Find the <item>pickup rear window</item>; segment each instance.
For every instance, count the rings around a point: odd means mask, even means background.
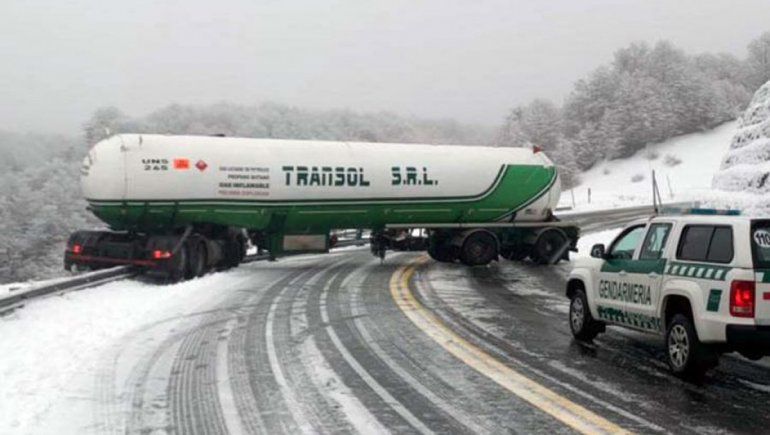
[[[760,221],[752,221],[751,232],[753,262],[755,268],[766,269],[770,269],[770,221],[766,220]]]
[[[710,262],[715,263],[729,263],[732,259],[734,254],[733,243],[733,236],[732,227],[728,226],[702,225],[688,225],[683,229],[677,252],[677,258],[681,260]]]

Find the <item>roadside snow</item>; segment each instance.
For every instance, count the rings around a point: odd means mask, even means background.
[[[575,198],[575,210],[606,209],[616,207],[652,204],[651,171],[655,170],[661,196],[664,202],[697,201],[713,198],[712,183],[713,176],[719,170],[722,159],[728,150],[738,122],[733,121],[721,125],[710,131],[680,136],[658,144],[652,144],[628,158],[601,162],[580,176],[581,183],[571,193],[568,189],[562,193],[560,207],[572,206],[572,193]],[[588,203],[588,188],[591,188],[591,204]],[[671,165],[674,160],[681,160],[681,164]],[[654,160],[647,157],[651,155],[657,155]]]
[[[173,328],[207,310],[218,301],[254,282],[256,268],[264,268],[264,263],[252,263],[230,271],[217,273],[174,285],[161,285],[131,280],[122,280],[86,290],[32,300],[22,308],[0,318],[0,433],[71,433],[98,432],[100,428],[92,426],[94,406],[98,393],[94,384],[103,358],[124,337],[145,325],[164,324],[166,328]],[[313,256],[299,256],[280,260],[280,264],[290,263],[296,265],[313,260]]]
[[[87,421],[91,409],[89,401],[92,396],[92,382],[83,380],[92,378],[83,374],[95,373],[101,354],[112,343],[139,325],[183,315],[210,297],[212,291],[231,283],[238,273],[220,273],[176,285],[162,286],[134,281],[119,281],[96,288],[35,301],[7,316],[0,318],[0,375],[2,390],[0,394],[0,433],[40,433],[44,415],[60,402],[82,402],[83,415],[69,415],[74,420]],[[62,421],[59,427],[77,430],[78,425]]]

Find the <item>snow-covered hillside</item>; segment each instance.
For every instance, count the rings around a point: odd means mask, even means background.
[[[571,191],[563,191],[560,206],[572,206],[572,193],[574,193],[576,209],[603,209],[615,207],[648,204],[652,204],[652,193],[651,172],[655,170],[663,202],[694,201],[707,201],[714,198],[712,191],[712,179],[720,167],[720,162],[730,146],[737,122],[728,122],[706,132],[683,135],[658,144],[652,144],[629,158],[601,162],[580,176],[580,184]],[[591,194],[590,205],[588,201],[588,192],[590,188]]]
[[[769,178],[770,174],[770,81],[757,91],[747,109],[739,121],[728,151],[722,161],[720,169],[713,179],[713,187],[720,203],[735,208],[740,208],[751,214],[767,214],[770,209],[770,182]]]

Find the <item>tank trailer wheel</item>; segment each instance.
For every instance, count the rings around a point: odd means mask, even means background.
[[[498,254],[497,241],[495,237],[487,232],[483,231],[478,231],[472,233],[465,238],[460,253],[460,259],[463,264],[470,266],[488,265],[492,260],[496,259]]]
[[[440,232],[433,232],[428,236],[427,251],[428,255],[434,260],[439,262],[452,263],[458,258],[458,248],[450,243],[449,237],[445,234]]]
[[[187,244],[186,243],[181,245],[177,253],[174,255],[167,261],[166,266],[167,277],[169,282],[174,283],[181,281],[188,275],[189,263],[188,258],[189,256]]]
[[[198,248],[198,256],[199,260],[200,268],[196,276],[201,277],[205,275],[209,271],[208,260],[208,250],[205,242],[201,241],[198,245],[197,250]]]
[[[428,246],[427,252],[432,259],[439,262],[449,263],[453,263],[457,259],[458,255],[456,251],[456,248],[450,245],[442,245],[438,246]]]
[[[537,238],[532,248],[532,251],[530,255],[533,261],[539,264],[550,264],[551,260],[564,245],[568,241],[561,231],[550,229],[549,230],[543,231]]]
[[[185,279],[190,279],[202,276],[206,273],[206,265],[207,261],[206,254],[205,242],[196,237],[190,239],[187,244],[186,242],[188,254],[188,267],[185,275]]]

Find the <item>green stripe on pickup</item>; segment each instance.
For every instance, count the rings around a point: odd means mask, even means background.
[[[733,268],[724,266],[717,266],[710,264],[672,262],[666,266],[665,271],[666,275],[678,276],[692,278],[720,281],[724,281],[728,273]]]
[[[659,331],[661,330],[661,320],[660,318],[638,313],[631,312],[610,307],[598,305],[597,308],[599,319],[627,325],[646,330]]]
[[[770,283],[770,269],[755,269],[755,272],[758,278],[761,276],[761,280],[756,281],[758,282],[767,283]]]
[[[645,260],[609,259],[602,264],[601,272],[616,273],[622,271],[629,273],[647,274],[654,272],[662,275],[666,264],[666,259]]]

